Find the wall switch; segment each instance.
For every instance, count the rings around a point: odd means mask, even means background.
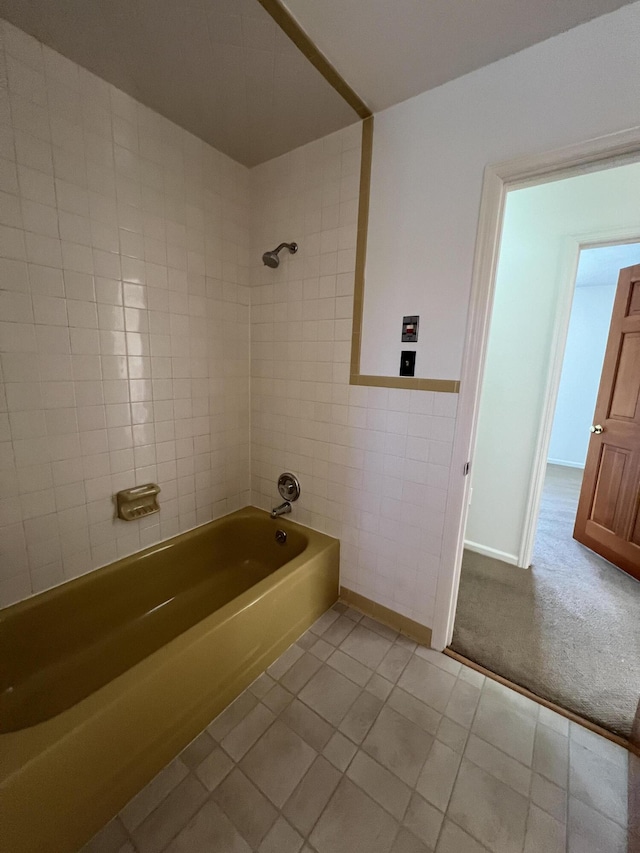
[[[402,351],[401,354],[400,370],[399,375],[413,377],[415,374],[415,367],[416,351]]]
[[[402,332],[402,336],[401,338],[402,342],[418,342],[418,335],[419,315],[403,316]]]

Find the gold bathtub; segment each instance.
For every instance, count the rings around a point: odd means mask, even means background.
[[[339,542],[332,538],[249,507],[0,611],[0,804],[1,848],[14,853],[71,853],[84,843],[338,598]],[[275,541],[277,529],[288,534],[284,545]]]

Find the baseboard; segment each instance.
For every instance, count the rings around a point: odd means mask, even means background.
[[[467,549],[476,553],[502,561],[511,565],[518,566],[518,559],[517,555],[510,554],[499,550],[484,546],[478,543],[465,539],[464,544],[465,549]]]
[[[443,653],[449,657],[479,672],[489,678],[512,689],[516,692],[559,714],[565,718],[582,726],[610,741],[625,748],[636,755],[640,755],[640,746],[613,733],[571,711],[567,710],[553,702],[538,696],[531,691],[504,677],[499,675],[455,651],[449,648],[445,648]]]
[[[547,460],[547,464],[557,465],[558,466],[574,468],[584,470],[585,464],[581,463],[573,462],[565,460],[555,459],[549,458]]]
[[[432,632],[430,628],[365,597],[356,592],[342,586],[340,586],[340,600],[354,609],[372,618],[414,640],[420,644],[430,647],[431,643]]]

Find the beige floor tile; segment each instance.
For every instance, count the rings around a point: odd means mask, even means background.
[[[322,665],[322,663],[319,659],[309,652],[305,652],[287,671],[279,680],[281,685],[292,693],[296,695]]]
[[[398,682],[398,686],[443,714],[456,681],[453,675],[419,657],[414,656],[408,664]]]
[[[443,670],[457,677],[462,669],[462,665],[457,661],[442,653],[425,646],[418,646],[415,651],[416,655],[424,659]]]
[[[397,822],[383,809],[348,779],[343,779],[334,794],[311,834],[310,841],[319,853],[354,853],[359,850],[368,853],[389,853],[398,828]]]
[[[493,696],[501,700],[504,705],[523,714],[537,719],[541,705],[531,699],[499,682],[487,677],[482,691],[486,694]]]
[[[560,787],[566,788],[568,779],[569,747],[569,739],[544,725],[539,723],[536,732],[532,765],[534,770]]]
[[[444,712],[446,716],[466,728],[470,728],[480,696],[480,689],[459,679],[454,686],[450,697]]]
[[[458,676],[459,680],[463,681],[472,685],[479,689],[483,688],[485,681],[485,676],[481,673],[468,666],[462,665]]]
[[[293,792],[284,807],[283,812],[296,829],[305,836],[310,832],[326,805],[341,779],[341,774],[324,758],[320,756],[313,763],[304,777]]]
[[[383,767],[363,752],[359,751],[347,770],[347,776],[351,779],[374,800],[393,815],[397,820],[402,820],[411,796],[411,789],[389,771]]]
[[[603,758],[619,766],[627,768],[629,752],[624,748],[582,726],[575,723],[571,722],[569,726],[570,737],[571,743],[576,743],[585,748],[599,755]]]
[[[376,673],[375,673],[367,684],[365,689],[382,700],[385,701],[393,689],[393,683]]]
[[[377,673],[391,682],[397,682],[412,656],[411,652],[401,646],[394,644],[389,650],[377,668]]]
[[[217,748],[194,770],[197,776],[209,791],[214,790],[231,771],[234,767],[234,763],[221,748]]]
[[[216,789],[211,796],[224,812],[251,847],[257,847],[276,821],[278,814],[275,808],[269,801],[250,781],[239,769],[235,768]]]
[[[346,614],[337,619],[322,635],[322,639],[335,646],[339,646],[355,627],[357,623]]]
[[[531,766],[533,754],[533,749],[536,726],[536,720],[531,716],[521,713],[511,704],[503,700],[501,696],[483,691],[476,712],[472,727],[472,731],[481,738],[497,747],[525,765]]]
[[[417,794],[413,793],[403,822],[404,826],[431,848],[435,847],[442,825],[444,814]]]
[[[355,622],[360,622],[364,617],[364,615],[351,607],[347,607],[347,609],[342,614],[350,619]]]
[[[259,699],[262,699],[269,691],[275,683],[275,680],[266,672],[264,672],[250,684],[248,690]]]
[[[282,807],[315,759],[316,753],[303,739],[278,719],[247,753],[240,763],[240,767],[247,776],[278,808]]]
[[[502,751],[471,734],[464,753],[465,757],[481,768],[523,795],[528,797],[530,792],[532,772],[529,768],[512,758]]]
[[[438,740],[455,750],[457,752],[463,752],[469,736],[469,730],[462,726],[447,717],[442,717],[436,730],[436,736]]]
[[[410,786],[414,786],[433,742],[433,737],[391,708],[385,706],[381,711],[363,744],[363,749]]]
[[[160,807],[155,809],[142,823],[131,832],[135,844],[140,853],[156,853],[165,847],[189,821],[198,810],[206,798],[207,792],[201,782],[193,776],[189,775],[165,798]]]
[[[381,700],[367,692],[363,691],[350,708],[339,727],[339,731],[357,743],[361,743],[367,734],[374,722],[383,704]]]
[[[359,694],[361,689],[348,679],[325,664],[312,678],[299,695],[300,699],[334,726],[338,726]]]
[[[608,761],[595,752],[572,742],[571,746],[569,794],[580,800],[622,826],[627,826],[628,798],[628,781],[626,768]]]
[[[117,817],[110,821],[91,839],[82,847],[79,853],[117,853],[126,842],[127,834],[120,820]]]
[[[339,732],[336,732],[331,738],[323,750],[323,755],[337,768],[342,772],[346,770],[357,750],[357,746]]]
[[[274,679],[279,680],[298,659],[304,654],[304,650],[296,644],[292,644],[272,665],[268,667],[267,672]]]
[[[419,839],[405,828],[401,828],[395,840],[391,853],[431,853],[431,848],[429,848]]]
[[[321,751],[328,742],[334,733],[334,728],[322,718],[299,700],[295,699],[280,716],[281,720],[297,733],[312,747],[317,751]]]
[[[566,825],[556,820],[547,813],[536,806],[531,804],[528,817],[525,840],[524,853],[564,853],[566,849]]]
[[[166,853],[204,853],[211,850],[219,850],[228,853],[251,853],[251,849],[214,801],[209,800],[196,814],[169,845],[166,849]]]
[[[291,827],[284,818],[280,817],[276,822],[263,841],[258,849],[258,853],[298,853],[304,843],[303,839],[296,830]]]
[[[197,766],[212,752],[216,745],[214,740],[207,731],[204,731],[185,748],[180,755],[180,758],[185,765],[191,769]]]
[[[412,653],[417,649],[418,643],[403,635],[399,634],[395,641],[395,644],[402,647],[406,649]]]
[[[449,820],[445,820],[438,842],[436,849],[436,853],[486,853],[487,848],[469,835],[463,830]]]
[[[446,656],[418,645],[343,605],[326,615],[257,679],[83,849],[83,853],[337,853],[564,853],[567,833],[569,853],[632,853],[625,835],[628,752]],[[572,798],[567,807],[567,784]]]
[[[392,708],[413,722],[429,734],[435,734],[438,729],[442,718],[440,713],[400,688],[396,686],[393,690],[387,701],[387,706]]]
[[[465,759],[463,759],[454,788],[447,815],[467,832],[490,849],[494,853],[521,853],[524,841],[528,804],[528,800],[500,781]]]
[[[461,755],[436,739],[433,743],[417,782],[416,789],[422,797],[441,811],[446,811],[461,759]]]
[[[354,658],[364,665],[373,670],[377,668],[392,645],[391,641],[372,631],[358,623],[340,645],[342,651]]]
[[[309,650],[317,641],[317,635],[309,630],[296,640],[296,644],[305,650]]]
[[[567,794],[565,790],[551,782],[539,774],[534,773],[532,779],[531,792],[530,796],[533,803],[548,813],[557,820],[566,824],[567,814]]]
[[[326,661],[331,654],[335,651],[335,647],[321,638],[318,638],[314,644],[309,650],[315,656],[322,661]]]
[[[566,736],[569,734],[569,720],[556,712],[546,707],[541,705],[539,709],[538,721],[557,732],[559,734]]]
[[[207,726],[207,731],[216,741],[220,742],[236,725],[243,720],[246,716],[258,704],[258,700],[250,691],[245,691],[239,696],[220,714]]]
[[[126,829],[130,832],[140,824],[188,774],[187,768],[179,757],[172,761],[120,811],[119,817]]]
[[[327,660],[327,664],[363,688],[373,675],[373,671],[339,649],[336,649]]]
[[[293,701],[294,695],[276,682],[266,695],[262,698],[262,703],[268,707],[273,713],[277,715]]]
[[[469,734],[468,730],[448,718],[443,716],[440,721],[436,731],[436,735],[437,739],[449,746],[457,752],[463,753]]]
[[[322,614],[310,628],[310,632],[320,636],[332,625],[339,619],[340,615],[337,611],[331,609]]]
[[[275,720],[275,716],[264,704],[258,704],[239,724],[226,735],[221,744],[224,749],[235,761],[239,761],[264,732]]]
[[[570,796],[569,803],[568,832],[568,853],[635,853],[632,845],[629,849],[627,842],[627,832],[617,824],[578,800]]]

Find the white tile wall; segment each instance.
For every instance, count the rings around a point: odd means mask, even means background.
[[[275,482],[282,470],[296,471],[301,481],[302,497],[294,506],[292,518],[341,538],[342,584],[423,624],[432,625],[457,399],[457,395],[352,386],[348,384],[351,334],[361,128],[357,125],[251,170],[254,264],[252,272],[252,503],[267,509],[278,500]],[[274,271],[259,264],[261,253],[286,240],[300,243],[298,255],[283,253],[280,267]]]
[[[302,496],[291,517],[342,539],[342,584],[424,624],[432,623],[457,396],[348,386],[360,154],[359,124],[249,171],[8,24],[1,25],[0,59],[0,607],[249,503],[269,509],[278,499],[275,483],[280,472],[293,469],[301,478]],[[160,483],[162,513],[131,524],[114,519],[113,492],[149,480]],[[283,253],[278,271],[261,265],[262,252],[290,239],[300,243],[298,255]]]
[[[246,504],[249,498],[249,171],[12,26],[2,22],[0,60],[0,605],[5,605]],[[113,492],[148,480],[160,483],[162,512],[136,523],[114,520]]]

